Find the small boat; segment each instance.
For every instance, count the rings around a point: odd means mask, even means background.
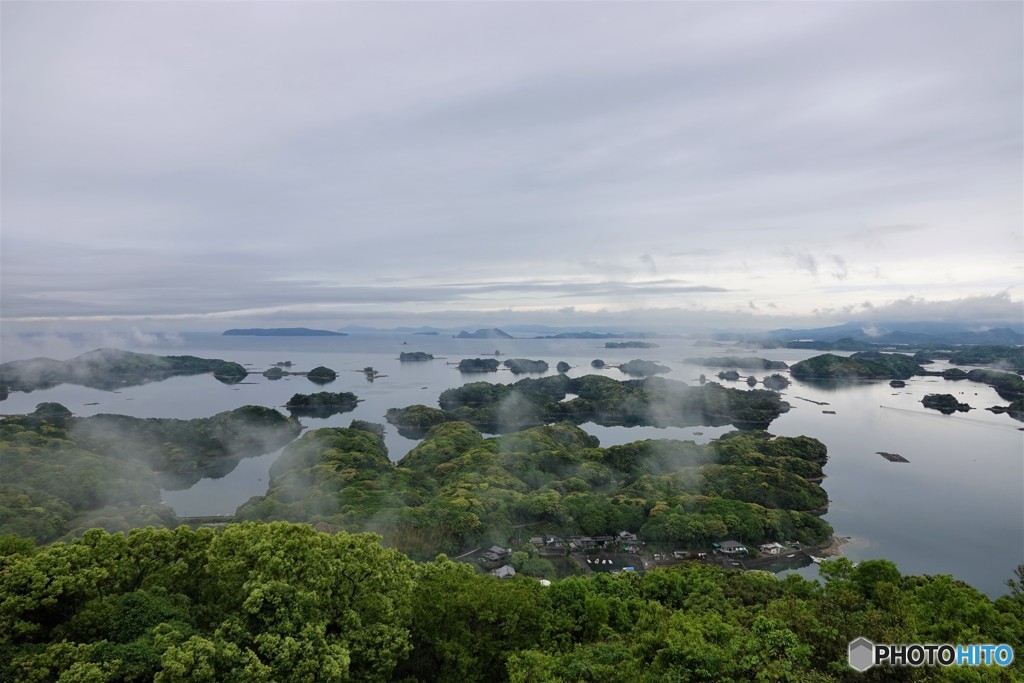
[[[810,559],[816,564],[820,564],[825,558],[813,556],[814,555],[810,555]]]

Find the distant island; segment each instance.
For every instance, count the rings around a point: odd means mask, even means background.
[[[494,328],[488,329],[479,329],[472,333],[464,331],[460,331],[455,338],[466,339],[512,339],[515,338],[502,330]]]
[[[399,359],[402,362],[417,362],[433,360],[434,356],[429,353],[416,351],[418,352],[401,352]]]
[[[659,345],[651,342],[635,341],[626,341],[624,342],[605,342],[605,348],[612,349],[621,349],[634,348],[645,349],[658,348]]]
[[[726,356],[722,357],[695,357],[685,358],[683,362],[688,364],[699,365],[710,367],[726,367],[742,369],[785,369],[789,367],[785,362],[779,361],[774,361],[757,357],[743,357]]]
[[[323,330],[318,330],[307,328],[249,328],[247,329],[231,329],[224,331],[222,336],[349,336],[345,333]]]

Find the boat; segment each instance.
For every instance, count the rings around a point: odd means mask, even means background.
[[[813,556],[814,555],[809,556],[813,563],[820,564],[825,558]]]

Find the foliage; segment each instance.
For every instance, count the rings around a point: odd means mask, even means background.
[[[921,401],[925,408],[929,408],[937,410],[945,414],[951,414],[958,411],[963,412],[968,412],[971,408],[969,404],[959,402],[952,394],[927,394]]]
[[[626,374],[639,377],[653,375],[668,372],[671,370],[668,366],[661,365],[651,361],[635,359],[619,365],[619,369]]]
[[[949,576],[903,576],[892,562],[868,559],[855,568],[845,558],[821,564],[822,583],[792,576],[782,580],[764,572],[730,572],[696,563],[636,573],[562,579],[546,588],[530,577],[497,580],[443,556],[421,565],[382,547],[373,535],[321,534],[304,525],[246,523],[216,531],[138,529],[122,535],[90,530],[82,539],[31,550],[22,546],[0,558],[0,680],[21,681],[515,681],[792,681],[826,683],[860,680],[943,681],[1018,681],[1022,667],[1019,659],[1010,668],[910,667],[856,674],[846,665],[847,642],[862,636],[874,642],[1006,643],[1019,652],[1024,645],[1024,564],[1008,583],[1012,593],[995,601]]]
[[[311,381],[318,384],[324,384],[334,381],[337,377],[337,373],[333,370],[324,366],[318,366],[307,372],[307,378]]]
[[[492,372],[497,370],[499,366],[499,361],[492,358],[484,359],[476,358],[474,359],[463,359],[459,362],[458,367],[459,371],[464,373],[475,372]]]
[[[359,400],[354,393],[348,392],[324,392],[309,394],[295,393],[285,406],[293,416],[305,416],[323,418],[336,414],[353,411],[357,406]]]
[[[65,361],[42,358],[13,361],[0,364],[0,385],[10,390],[29,392],[38,389],[51,387],[61,383],[70,383],[107,390],[165,379],[172,376],[211,373],[219,379],[230,381],[247,376],[245,368],[237,364],[218,359],[207,359],[191,356],[159,356],[112,349],[98,349]]]
[[[272,468],[268,495],[252,499],[237,512],[241,519],[323,522],[352,531],[371,531],[416,558],[509,541],[514,526],[528,524],[560,534],[612,535],[622,530],[639,531],[646,539],[697,546],[734,536],[753,542],[790,539],[819,544],[831,536],[831,527],[813,514],[827,506],[827,497],[819,484],[826,456],[822,443],[810,438],[774,438],[762,433],[737,433],[710,445],[668,440],[644,441],[602,449],[596,439],[570,423],[539,427],[487,439],[465,422],[448,422],[433,427],[424,440],[396,465],[390,462],[380,437],[350,429],[323,429],[310,432],[289,446]],[[549,566],[533,561],[526,573],[549,574]]]
[[[424,352],[401,352],[399,359],[402,362],[414,362],[431,360],[435,357],[432,354]]]
[[[164,488],[183,488],[206,476],[222,476],[233,470],[240,459],[277,450],[293,439],[303,428],[295,419],[285,416],[275,409],[256,406],[243,406],[211,417],[187,420],[164,418],[143,418],[106,414],[74,419],[69,423],[69,431],[74,441],[83,447],[121,459],[141,463],[160,474]]]
[[[950,362],[961,365],[994,365],[1001,366],[1008,370],[1019,373],[1024,373],[1024,347],[1011,345],[971,345],[956,350],[950,357]]]
[[[909,356],[896,353],[887,354],[876,351],[857,352],[848,357],[826,354],[820,355],[794,364],[790,369],[793,376],[801,380],[818,379],[838,380],[851,379],[907,379],[913,376],[926,374],[919,363]]]
[[[508,359],[503,362],[504,366],[510,369],[513,374],[536,373],[546,373],[549,367],[547,362],[542,360],[516,359]]]
[[[503,432],[530,426],[566,420],[581,423],[592,421],[604,425],[646,425],[665,426],[722,425],[731,423],[741,428],[762,429],[790,406],[775,393],[765,390],[742,391],[711,384],[692,388],[681,382],[660,378],[619,381],[599,375],[587,375],[575,378],[556,375],[547,377],[524,379],[508,385],[483,382],[471,383],[441,392],[438,403],[448,419],[465,421],[492,431]],[[569,392],[577,395],[571,400],[564,400]]]
[[[972,369],[967,374],[968,379],[972,381],[987,384],[993,387],[1002,398],[1009,400],[1024,398],[1024,378],[1012,373],[982,369]]]

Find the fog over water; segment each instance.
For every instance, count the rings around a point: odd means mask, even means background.
[[[768,431],[783,436],[807,435],[822,440],[830,450],[823,485],[831,501],[826,517],[838,535],[853,537],[841,550],[853,560],[887,557],[908,573],[950,573],[993,595],[1001,594],[1014,566],[1024,561],[1024,434],[1021,423],[982,409],[1007,403],[988,386],[919,376],[897,390],[884,381],[864,382],[829,388],[796,381],[782,393],[792,408],[772,423]],[[131,349],[152,353],[214,357],[242,363],[255,373],[241,384],[225,385],[206,375],[179,377],[113,392],[68,385],[27,393],[14,393],[0,404],[2,414],[29,412],[41,401],[61,402],[79,416],[112,413],[144,417],[197,418],[249,404],[281,408],[294,393],[353,391],[361,400],[356,410],[322,419],[302,417],[305,427],[348,426],[354,418],[383,424],[386,409],[421,403],[435,407],[441,390],[474,381],[511,382],[528,375],[513,376],[509,371],[462,375],[449,363],[501,350],[501,358],[520,357],[547,361],[551,367],[563,360],[573,366],[568,375],[603,374],[616,379],[627,379],[617,368],[594,370],[589,363],[597,357],[614,364],[641,357],[673,368],[665,377],[695,384],[702,373],[711,378],[719,370],[682,364],[682,358],[715,355],[754,355],[790,363],[818,354],[814,351],[733,349],[695,346],[690,339],[658,339],[654,349],[606,349],[600,340],[471,339],[397,334],[370,334],[341,337],[229,337],[201,334],[180,336],[173,346]],[[250,496],[264,494],[276,452],[244,459],[230,474],[218,479],[205,479],[185,491],[164,491],[164,500],[181,515],[229,515]],[[606,446],[650,438],[691,439],[704,444],[732,427],[605,427],[588,423],[580,425]],[[338,371],[338,380],[321,387],[298,375],[271,382],[259,374],[277,361],[292,360],[294,372],[324,365]],[[948,416],[923,408],[919,402],[926,393],[951,393],[976,409]],[[385,438],[392,460],[398,460],[416,444],[388,424]],[[432,362],[399,363],[401,351],[425,351],[437,356]],[[899,453],[911,462],[889,463],[877,451]],[[361,369],[371,365],[381,376],[369,383]],[[746,390],[744,381],[722,383]],[[759,379],[776,371],[753,371]],[[939,361],[929,369],[948,367]]]

